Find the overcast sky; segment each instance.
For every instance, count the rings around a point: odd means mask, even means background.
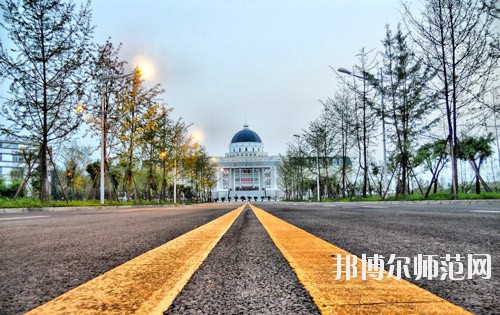
[[[122,57],[132,63],[141,55],[155,67],[155,75],[148,81],[161,83],[166,90],[165,99],[174,109],[174,117],[182,116],[186,122],[194,124],[192,131],[203,134],[201,142],[211,155],[222,155],[228,151],[228,145],[232,137],[247,122],[252,130],[258,133],[264,143],[266,151],[272,154],[284,153],[288,142],[321,113],[320,101],[334,94],[337,79],[329,66],[351,68],[356,61],[355,56],[362,47],[380,49],[387,23],[394,29],[401,18],[399,0],[379,0],[271,1],[267,0],[241,1],[184,1],[93,0],[93,20],[96,27],[95,39],[102,43],[109,35],[115,43],[123,42]]]
[[[265,150],[271,154],[284,153],[288,142],[321,113],[320,101],[333,95],[337,84],[335,75],[328,66],[351,68],[356,62],[356,55],[362,47],[380,49],[385,33],[385,25],[389,24],[394,29],[401,18],[399,0],[301,0],[206,1],[166,0],[93,0],[93,22],[96,26],[94,39],[101,44],[110,36],[114,43],[123,43],[121,57],[134,65],[140,57],[147,59],[156,71],[148,82],[161,84],[166,90],[164,97],[168,105],[175,108],[173,114],[194,125],[191,130],[203,134],[201,142],[211,155],[222,155],[228,151],[228,145],[232,137],[247,122],[252,130],[259,134],[265,146]]]

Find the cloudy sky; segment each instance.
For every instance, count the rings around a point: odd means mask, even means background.
[[[266,151],[272,154],[284,153],[288,142],[321,113],[320,101],[333,95],[338,81],[329,66],[351,68],[356,61],[356,55],[362,47],[380,49],[387,23],[394,29],[401,18],[399,0],[258,0],[238,1],[208,0],[202,1],[180,0],[94,0],[92,4],[96,41],[102,43],[109,37],[116,43],[123,43],[122,58],[134,65],[141,58],[147,59],[154,68],[154,74],[147,82],[160,83],[166,90],[164,98],[174,110],[174,117],[182,116],[185,121],[194,124],[190,131],[202,133],[202,143],[211,155],[224,155],[233,135],[247,122],[262,138]]]

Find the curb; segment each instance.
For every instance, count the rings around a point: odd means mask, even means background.
[[[54,212],[75,211],[98,210],[114,210],[119,209],[142,208],[160,208],[181,207],[186,205],[134,205],[112,206],[85,206],[63,207],[43,207],[21,208],[0,208],[0,214],[30,213],[39,212]]]
[[[500,205],[500,199],[472,199],[468,200],[426,200],[404,201],[347,201],[313,202],[299,202],[300,204],[309,205],[313,204],[320,205],[386,205],[457,205],[480,204],[490,204],[494,205],[496,204]],[[287,204],[298,203],[295,201],[278,201],[278,203]],[[254,204],[263,204],[258,202]]]
[[[61,207],[48,207],[14,208],[0,208],[0,214],[11,214],[24,213],[47,212],[56,212],[71,211],[106,210],[128,209],[133,208],[142,208],[146,209],[151,208],[168,208],[181,207],[179,208],[187,207],[212,206],[220,205],[221,203],[213,203],[207,202],[205,203],[183,204],[179,203],[174,205],[174,204],[141,205],[129,205],[107,206],[83,206]],[[222,203],[227,204],[242,205],[240,203],[231,202],[233,203]]]
[[[467,204],[500,204],[500,199],[478,199],[476,200],[473,199],[469,200],[427,200],[405,201],[370,201],[362,202],[364,201],[344,202],[325,202],[331,204],[339,204],[372,205],[382,205],[386,204],[393,205],[409,204],[426,205],[426,204],[431,205],[452,205],[456,204],[460,205]]]
[[[166,205],[134,205],[112,206],[89,206],[59,207],[7,208],[0,208],[0,214],[34,213],[35,212],[54,212],[75,211],[98,210],[114,210],[119,209],[142,208],[146,209],[151,208],[163,208],[184,207],[188,206],[193,207],[207,205],[230,204],[228,203],[201,203],[199,204],[180,204],[174,205],[170,204]],[[500,205],[500,199],[473,199],[471,200],[429,200],[407,201],[375,201],[331,202],[303,202],[304,205],[310,204],[337,205],[464,205],[475,204]],[[293,201],[279,201],[274,203],[293,203]],[[260,202],[256,202],[256,204],[260,204]]]

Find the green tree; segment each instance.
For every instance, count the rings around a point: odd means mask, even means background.
[[[167,183],[167,166],[169,162],[173,162],[172,155],[174,151],[172,147],[173,143],[174,133],[174,123],[170,117],[170,109],[168,109],[163,105],[160,109],[160,113],[158,113],[158,120],[157,129],[155,133],[157,139],[158,151],[159,163],[161,170],[160,195],[160,201],[165,200],[167,193],[168,186]]]
[[[141,126],[142,132],[139,136],[139,145],[141,148],[141,154],[143,166],[147,168],[146,186],[145,189],[147,199],[151,201],[152,193],[158,191],[158,186],[154,178],[155,166],[157,169],[162,159],[161,137],[165,128],[170,129],[168,115],[171,110],[166,108],[166,104],[155,104],[148,107],[141,120]]]
[[[397,30],[394,34],[387,25],[386,30],[386,37],[383,42],[384,46],[382,75],[383,85],[377,80],[371,80],[383,94],[385,102],[385,112],[378,111],[378,115],[389,121],[388,136],[395,145],[395,157],[399,166],[396,181],[396,195],[409,193],[409,180],[412,173],[411,166],[411,154],[417,142],[419,135],[428,130],[433,121],[428,120],[429,115],[435,103],[432,95],[429,94],[428,82],[432,79],[432,70],[424,68],[422,59],[417,57],[408,45],[406,36],[402,33],[399,24]]]
[[[191,125],[186,124],[182,119],[179,119],[173,124],[171,134],[170,143],[166,148],[167,155],[169,156],[170,167],[173,172],[174,184],[173,189],[177,191],[177,180],[189,174],[189,168],[192,163],[194,152],[198,145],[197,143],[192,143],[193,138],[188,135],[188,129]],[[192,196],[192,191],[186,187],[185,195]]]
[[[0,3],[4,22],[0,25],[7,33],[12,43],[12,47],[0,41],[0,77],[9,81],[9,95],[2,107],[3,116],[10,125],[0,125],[0,131],[26,143],[37,144],[40,148],[40,197],[43,202],[48,200],[48,178],[47,161],[49,145],[67,139],[81,122],[81,118],[75,112],[75,106],[82,96],[85,85],[88,81],[88,71],[85,71],[89,61],[89,51],[92,32],[90,2],[81,5],[79,11],[75,10],[75,5],[72,1],[50,0],[17,1],[6,0]]]
[[[294,186],[294,182],[296,177],[296,172],[295,174],[296,169],[295,164],[292,157],[289,153],[285,155],[281,155],[277,163],[277,177],[278,185],[285,193],[285,199],[289,200],[292,199]]]
[[[290,155],[293,162],[290,166],[293,168],[294,177],[295,195],[296,199],[304,200],[306,176],[308,168],[307,160],[308,149],[307,144],[304,137],[299,136],[295,135],[296,141],[288,145],[288,149],[287,151]]]
[[[437,187],[439,175],[442,170],[446,164],[449,160],[449,148],[447,145],[448,142],[447,139],[440,139],[433,142],[427,143],[423,145],[418,148],[413,160],[414,166],[424,165],[431,172],[432,176],[428,187],[425,193],[424,197],[428,198],[430,192],[432,187],[434,187],[434,193],[438,192],[437,191]]]
[[[191,168],[192,180],[194,182],[195,190],[197,194],[201,201],[205,201],[209,199],[209,193],[211,188],[215,185],[216,181],[215,177],[216,171],[216,165],[211,159],[207,153],[204,147],[199,147],[194,153],[192,157],[193,161]]]
[[[97,192],[99,183],[100,163],[99,161],[98,161],[87,164],[85,167],[85,170],[89,176],[90,178],[91,183],[89,189],[89,198],[93,199],[97,198]]]
[[[72,142],[63,148],[61,156],[62,162],[64,165],[64,174],[62,177],[66,178],[66,187],[68,198],[70,199],[74,198],[81,199],[83,196],[88,184],[89,178],[84,176],[85,166],[90,162],[89,158],[92,152],[91,147],[81,146],[76,142]]]
[[[119,155],[125,167],[125,188],[127,200],[131,200],[132,192],[132,187],[134,184],[133,172],[138,162],[137,150],[139,147],[141,139],[140,136],[143,132],[145,113],[147,116],[147,111],[154,103],[154,101],[163,91],[159,85],[157,85],[150,89],[144,87],[139,68],[135,68],[133,77],[126,78],[127,84],[126,88],[120,92],[118,113],[121,117],[119,125],[117,137],[120,142]]]
[[[5,184],[5,183],[2,177],[0,175],[0,201],[2,197],[11,198],[13,198],[16,194],[20,187],[22,183],[20,180],[13,180],[12,178],[10,184]]]
[[[476,184],[476,193],[480,195],[481,189],[481,183],[487,192],[491,192],[491,190],[487,184],[483,179],[480,174],[480,170],[482,165],[485,160],[493,154],[491,146],[494,140],[492,134],[487,135],[489,136],[476,138],[472,137],[467,137],[460,141],[458,147],[457,153],[457,157],[460,159],[469,161],[470,164],[475,174]]]

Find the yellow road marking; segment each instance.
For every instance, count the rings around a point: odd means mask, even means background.
[[[246,205],[243,205],[236,209],[167,243],[129,261],[80,286],[29,312],[27,314],[159,314],[166,310],[191,277],[242,211]]]
[[[385,277],[381,280],[376,280],[370,277],[365,280],[361,280],[361,267],[358,263],[358,278],[335,280],[336,274],[332,255],[340,254],[344,257],[351,254],[337,247],[254,206],[250,205],[259,220],[263,225],[276,245],[285,257],[303,285],[323,314],[472,314],[465,310],[405,280],[397,280]]]

